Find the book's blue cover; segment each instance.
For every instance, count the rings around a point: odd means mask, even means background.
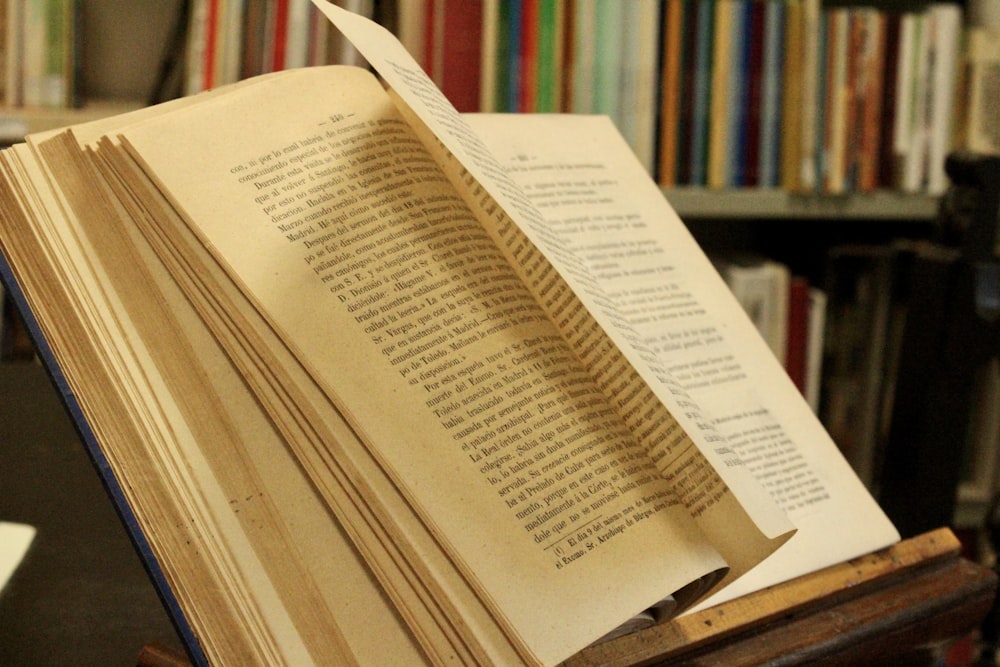
[[[189,658],[194,665],[208,665],[208,661],[169,584],[149,543],[128,502],[120,484],[109,464],[92,429],[89,424],[40,327],[5,255],[0,250],[0,281],[6,288],[6,296],[12,299],[22,317],[40,360],[69,415],[110,498],[180,638],[184,644]]]

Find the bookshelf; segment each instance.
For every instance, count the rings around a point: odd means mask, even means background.
[[[60,128],[65,126],[99,119],[141,107],[142,103],[139,99],[131,100],[124,99],[115,101],[98,101],[92,102],[81,108],[44,108],[40,107],[28,108],[5,108],[0,116],[0,141],[11,143],[18,141],[26,134],[40,132]]]
[[[924,240],[936,237],[939,192],[904,192],[884,184],[865,192],[850,189],[834,194],[819,188],[804,192],[778,187],[664,185],[665,195],[706,248],[741,246],[778,259],[821,286],[828,274],[827,256],[830,249],[844,243],[879,244],[898,238]],[[78,42],[83,64],[77,74],[83,106],[77,109],[0,108],[0,133],[9,141],[27,133],[79,122],[143,105],[150,100],[173,33],[186,0],[106,0],[100,3],[80,2]],[[428,68],[448,94],[460,95],[463,80],[448,76],[457,69],[462,77],[502,76],[496,68],[441,67],[441,62],[486,64],[504,57],[501,41],[464,59],[445,49],[471,48],[450,39],[444,15],[419,24],[421,2],[400,2],[353,2],[347,4],[370,11],[422,53]],[[827,2],[814,6],[823,10],[856,5],[886,11],[922,11],[926,6],[941,4],[915,1],[886,2]],[[321,50],[329,61],[350,57],[329,33],[322,48],[308,51],[314,59]],[[550,16],[540,10],[560,6],[565,12],[591,3],[568,0],[560,4],[540,0],[522,5],[539,8],[539,17]],[[480,11],[505,5],[487,1],[480,3],[437,2],[436,7],[460,6]],[[660,127],[632,134],[636,117],[621,121],[631,138],[663,135]],[[192,0],[187,7],[195,19],[211,6],[209,0]],[[478,104],[491,97],[495,108],[500,108],[498,95],[463,96],[464,104]],[[983,511],[981,492],[972,513],[963,513],[963,521],[976,522]],[[478,38],[501,27],[484,24],[470,32]],[[653,172],[661,181],[662,167],[656,163],[655,150],[648,149]],[[440,31],[429,36],[413,26],[436,24]],[[610,112],[614,110],[596,103],[583,111]],[[551,74],[535,69],[533,77],[543,81]],[[631,3],[597,3],[606,10]],[[193,21],[190,35],[205,34]],[[650,54],[630,54],[636,64]],[[640,81],[631,80],[631,91],[641,91]],[[535,40],[551,33],[541,28]],[[572,34],[551,32],[568,40]],[[615,35],[603,35],[610,45]],[[979,491],[989,486],[980,479]],[[288,6],[304,6],[293,0]],[[959,3],[964,7],[979,3]]]

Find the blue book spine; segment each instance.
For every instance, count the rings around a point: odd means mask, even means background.
[[[732,30],[730,56],[730,76],[727,93],[729,102],[727,106],[728,142],[726,152],[725,186],[730,187],[737,187],[745,184],[744,147],[746,143],[746,136],[748,117],[750,67],[750,22],[749,18],[750,6],[749,0],[733,0]]]
[[[506,32],[507,36],[507,51],[508,61],[506,70],[507,74],[505,88],[506,95],[505,102],[506,112],[517,112],[520,107],[521,75],[522,65],[521,59],[522,55],[522,32],[523,10],[521,0],[507,0],[508,8]]]

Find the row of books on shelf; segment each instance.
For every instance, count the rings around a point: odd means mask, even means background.
[[[190,94],[261,74],[300,67],[330,64],[363,64],[362,60],[353,46],[341,35],[309,0],[193,0],[190,8],[188,38],[186,43],[184,93]],[[359,14],[375,18],[375,3],[371,0],[339,0],[335,3]],[[393,23],[389,10],[381,4],[377,18],[384,23]]]
[[[611,116],[644,165],[665,186],[754,187],[837,194],[887,188],[938,194],[944,189],[943,156],[959,146],[987,152],[1000,150],[997,115],[988,113],[990,84],[1000,63],[1000,41],[989,27],[968,26],[958,3],[930,3],[909,11],[823,5],[822,0],[637,0],[628,3],[609,0],[411,0],[407,2],[340,0],[334,3],[375,19],[394,32],[460,111],[599,113]],[[188,94],[270,71],[328,63],[363,63],[355,50],[306,0],[192,0],[187,6],[185,52],[174,57],[185,68],[181,92]],[[80,98],[75,92],[79,0],[5,0],[6,105],[71,105]]]
[[[659,178],[664,185],[701,185],[715,188],[770,187],[838,194],[892,187],[909,192],[941,193],[947,185],[942,165],[955,137],[962,54],[963,9],[952,3],[932,3],[918,11],[889,11],[873,7],[823,7],[820,2],[744,1],[726,2],[667,2],[663,41]]]
[[[486,0],[482,1],[434,0],[386,3],[343,1],[353,11],[373,16],[392,30],[460,111],[599,113],[611,116],[644,165],[664,186],[761,187],[840,194],[893,186],[909,192],[941,192],[945,186],[943,159],[962,134],[957,128],[966,120],[955,110],[968,108],[958,96],[974,90],[962,86],[965,33],[962,7],[951,3],[932,3],[914,11],[892,11],[871,7],[825,7],[820,0],[665,0]],[[307,0],[229,2],[200,0],[194,3],[187,57],[187,93],[269,70],[315,63],[357,61],[351,46],[337,46],[338,34],[317,18]]]
[[[361,62],[355,51],[307,0],[183,0],[176,3],[177,19],[187,31],[187,38],[175,44],[168,40],[163,58],[164,67],[173,62],[182,66],[183,78],[178,93],[189,94],[264,73],[299,67],[336,63],[357,64]],[[5,107],[71,108],[87,102],[80,86],[80,69],[83,65],[83,42],[88,36],[84,30],[86,8],[80,0],[0,0],[0,55],[3,72],[1,98]],[[336,2],[358,12],[372,16],[374,3],[370,0],[347,0]],[[162,30],[165,35],[174,26],[164,23]],[[171,48],[181,48],[182,52],[170,53]],[[386,14],[379,17],[391,23]]]

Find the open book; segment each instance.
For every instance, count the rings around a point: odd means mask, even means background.
[[[380,75],[349,66],[292,70],[63,131],[41,134],[2,153],[1,236],[7,278],[36,331],[39,346],[144,553],[196,661],[223,664],[555,664],[608,634],[732,597],[891,544],[899,536],[856,478],[697,245],[606,117],[458,115],[390,33],[364,19],[316,0]]]

